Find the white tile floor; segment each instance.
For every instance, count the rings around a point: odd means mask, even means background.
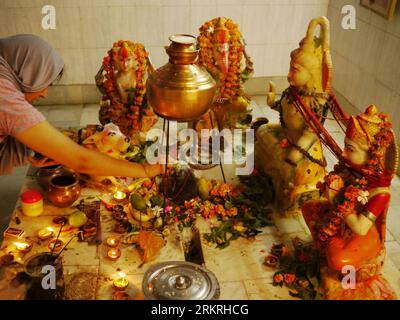
[[[98,123],[98,105],[64,105],[62,106],[43,106],[38,108],[47,118],[49,122],[58,127],[81,126]],[[400,220],[398,217],[400,210],[400,178],[397,176],[393,179],[391,188],[392,194],[391,204],[388,215],[387,226],[387,252],[396,267],[400,270]],[[6,176],[0,176],[0,227],[1,235],[3,229],[7,226],[9,217],[15,205],[22,184],[27,171],[28,167],[15,168],[12,175]],[[266,104],[265,96],[253,96],[253,111],[254,117],[267,117],[271,123],[279,123],[279,118],[278,113],[270,109]],[[327,120],[325,126],[338,142],[342,143],[344,136],[341,130],[335,122],[331,120]],[[291,232],[304,231],[301,224],[294,226],[291,224],[286,224],[282,219],[275,222],[285,227],[290,228]],[[324,152],[328,162],[329,170],[335,162],[332,155],[327,152]],[[228,284],[233,286],[235,284]]]

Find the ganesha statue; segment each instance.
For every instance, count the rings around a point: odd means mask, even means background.
[[[102,125],[112,122],[118,126],[123,133],[134,141],[140,141],[141,133],[147,132],[157,121],[157,117],[149,105],[147,104],[145,83],[147,78],[147,73],[153,69],[148,56],[148,53],[142,44],[129,41],[124,41],[120,40],[114,44],[112,48],[104,59],[102,65],[95,78],[97,86],[103,95],[101,102],[101,108],[99,114],[99,120]]]
[[[313,200],[305,203],[302,208],[304,218],[311,232],[314,242],[319,249],[323,258],[321,273],[322,284],[324,293],[327,299],[395,299],[396,295],[381,272],[385,257],[385,247],[386,217],[391,196],[390,189],[391,180],[398,167],[398,151],[390,121],[385,114],[379,114],[376,106],[371,106],[363,113],[349,118],[347,122],[344,152],[336,155],[340,161],[318,186],[325,198],[320,200]],[[348,272],[342,272],[345,267],[354,268],[356,277],[356,286],[350,290],[343,287],[341,281]]]
[[[301,214],[301,206],[304,201],[320,196],[315,186],[325,175],[326,162],[323,153],[321,143],[317,136],[304,120],[303,106],[306,105],[317,119],[323,122],[329,107],[331,91],[331,81],[332,65],[329,47],[329,21],[324,17],[317,17],[310,22],[305,39],[300,40],[299,48],[291,52],[291,59],[288,77],[289,86],[282,94],[279,100],[275,100],[275,86],[272,82],[267,97],[267,102],[269,106],[280,113],[280,124],[264,124],[256,132],[256,162],[261,169],[272,178],[276,196],[276,206],[281,213],[291,215]],[[318,25],[320,26],[320,37],[314,37],[315,30]],[[304,104],[298,103],[299,98]]]
[[[247,127],[251,121],[251,117],[250,100],[244,92],[243,84],[249,78],[253,71],[253,64],[246,52],[244,39],[237,25],[230,18],[218,17],[203,24],[199,29],[200,33],[198,37],[199,60],[199,64],[205,68],[213,77],[216,80],[218,88],[216,99],[211,112],[215,113],[218,122],[213,125],[222,128],[228,128]],[[210,121],[210,115],[205,115],[203,121]],[[208,126],[212,127],[211,121]]]

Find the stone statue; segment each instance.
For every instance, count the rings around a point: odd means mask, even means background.
[[[261,126],[256,133],[257,140],[256,145],[256,160],[262,170],[272,178],[276,193],[276,204],[280,212],[287,214],[300,214],[302,202],[317,197],[319,193],[315,186],[317,182],[323,178],[325,174],[326,162],[323,155],[321,143],[316,135],[304,121],[302,107],[294,97],[294,93],[301,98],[319,120],[323,122],[329,107],[330,90],[332,65],[329,47],[329,21],[324,17],[319,17],[312,20],[309,24],[306,37],[300,42],[299,47],[291,53],[291,60],[288,78],[290,86],[282,94],[280,100],[275,100],[275,86],[272,82],[267,97],[267,102],[270,107],[280,113],[280,125],[268,124]],[[314,33],[318,24],[320,28],[320,37],[314,37]]]
[[[96,76],[96,85],[103,94],[99,116],[100,121],[102,125],[112,122],[118,126],[123,134],[131,138],[134,142],[140,140],[140,133],[145,133],[157,122],[157,118],[151,108],[147,103],[145,94],[146,92],[145,85],[148,71],[153,69],[150,62],[147,52],[142,44],[129,41],[121,41],[116,42],[103,60],[103,64]]]
[[[332,172],[325,176],[324,182],[319,184],[319,188],[326,198],[322,200],[313,200],[305,203],[302,208],[304,218],[310,230],[316,246],[321,250],[322,261],[321,278],[326,299],[395,299],[395,294],[381,273],[385,255],[385,245],[386,219],[390,198],[390,183],[398,165],[398,151],[390,122],[385,114],[379,114],[376,106],[370,106],[364,113],[348,119],[347,123],[344,153],[335,155],[340,159],[339,163]],[[342,277],[349,272],[342,273],[343,267],[354,268],[356,276],[356,286],[352,289],[344,289],[341,282]],[[331,143],[326,140],[328,147]]]

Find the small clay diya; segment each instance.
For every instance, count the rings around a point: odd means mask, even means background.
[[[48,247],[49,250],[55,252],[57,252],[61,250],[63,245],[64,244],[62,240],[58,239],[59,240],[53,240],[49,242]]]
[[[118,279],[117,277],[113,282],[114,287],[118,290],[121,291],[125,290],[129,284],[129,282],[127,278],[125,273],[120,272],[118,275]]]
[[[117,202],[121,202],[125,200],[127,198],[127,194],[125,192],[121,191],[116,191],[113,195],[113,200]]]
[[[50,227],[46,227],[48,228],[44,228],[40,230],[39,229],[38,235],[39,239],[43,240],[47,240],[52,238],[54,235],[54,229]]]
[[[28,241],[23,241],[25,242],[14,242],[14,246],[15,245],[17,250],[22,253],[26,253],[30,251],[32,249],[33,245],[33,243]]]
[[[119,239],[118,238],[114,236],[111,236],[107,238],[106,242],[109,247],[116,247],[118,245],[119,241]]]
[[[119,259],[121,255],[121,250],[117,248],[112,248],[107,252],[107,256],[110,260],[115,261]]]

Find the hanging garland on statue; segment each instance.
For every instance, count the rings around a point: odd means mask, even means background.
[[[131,137],[136,133],[142,130],[142,120],[143,116],[154,116],[153,111],[148,107],[145,96],[145,76],[147,72],[147,63],[148,53],[142,44],[129,41],[120,41],[114,43],[113,48],[109,50],[107,55],[103,60],[102,66],[96,78],[96,82],[99,87],[103,87],[105,93],[110,100],[110,106],[102,107],[100,114],[100,120],[102,123],[111,121],[119,126],[123,133]],[[115,71],[113,63],[113,57],[117,54],[125,58],[132,54],[135,56],[137,66],[135,70],[135,76],[136,84],[129,96],[130,98],[126,105],[122,102],[116,86]]]

